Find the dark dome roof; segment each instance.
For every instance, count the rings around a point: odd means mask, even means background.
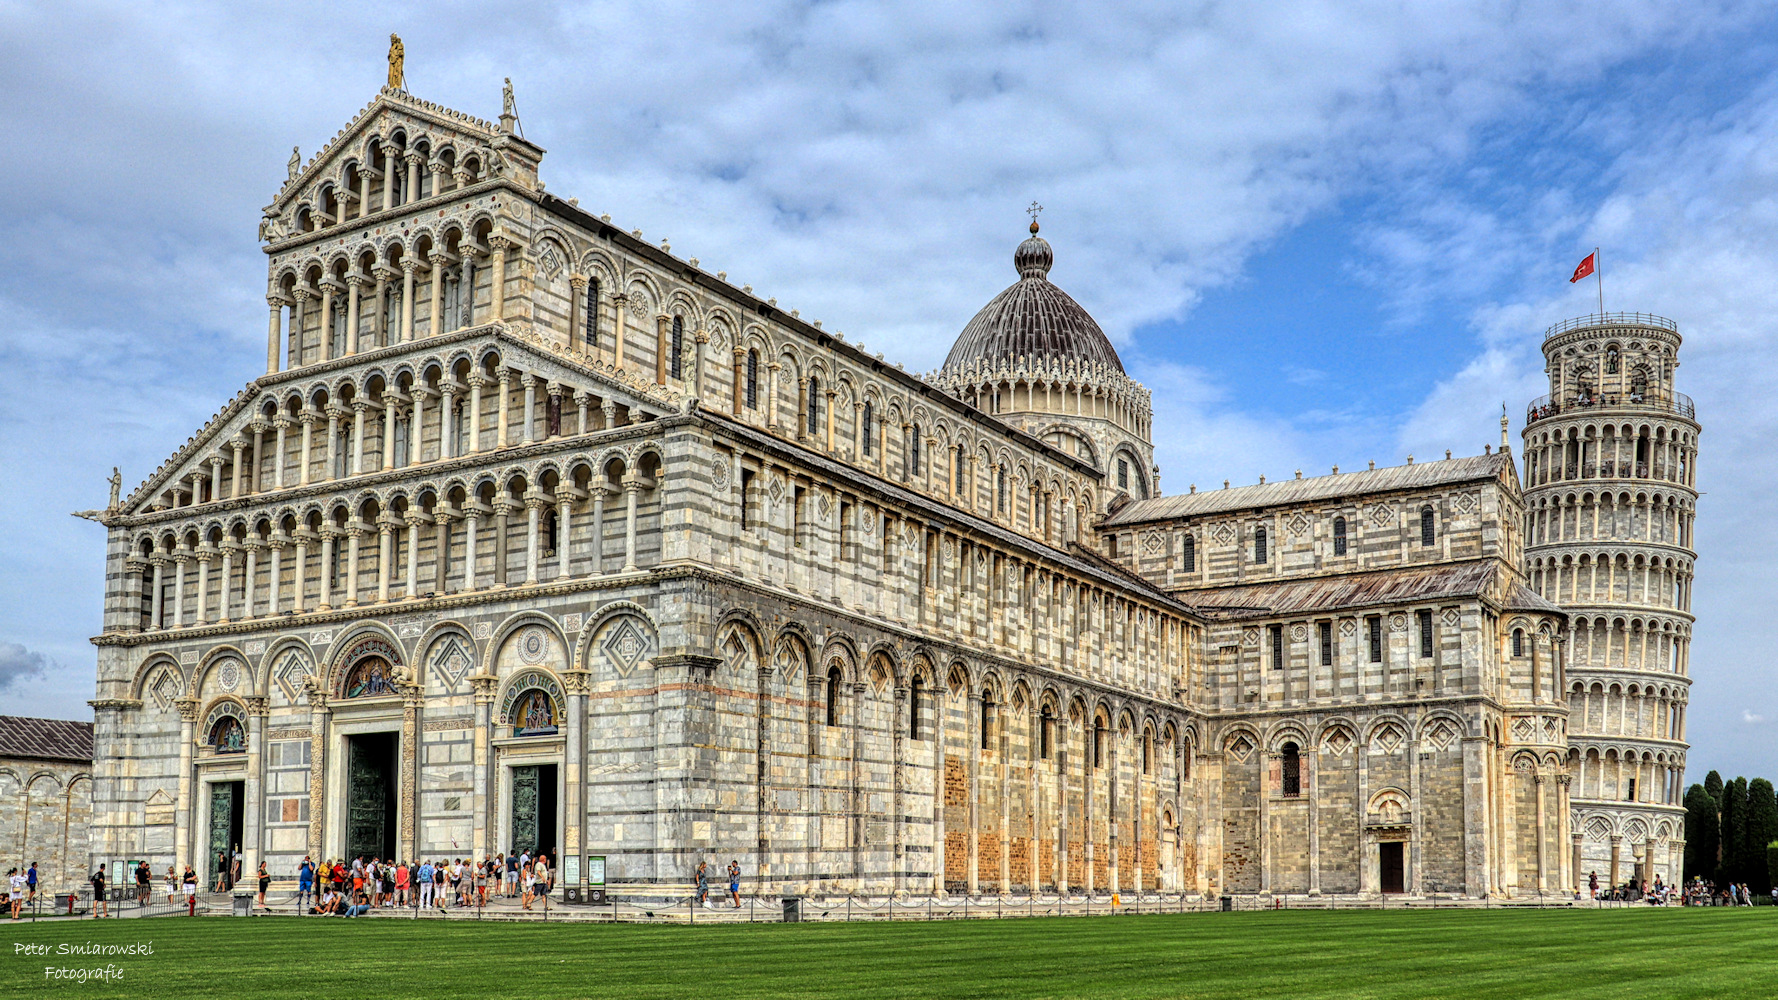
[[[1013,261],[1021,279],[997,295],[966,325],[947,357],[942,370],[953,371],[981,360],[992,362],[1028,357],[1033,359],[1058,357],[1102,364],[1123,372],[1119,357],[1100,327],[1077,302],[1046,278],[1054,257],[1050,244],[1035,235],[1037,228],[1033,223],[1033,235],[1018,246]]]

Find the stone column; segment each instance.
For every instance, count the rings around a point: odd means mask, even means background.
[[[273,469],[273,488],[282,490],[285,486],[285,477],[287,433],[292,423],[291,418],[281,412],[272,419],[275,430],[275,451]]]
[[[318,861],[327,857],[323,852],[323,846],[327,808],[326,759],[328,723],[331,712],[319,678],[314,675],[305,675],[303,682],[309,708],[311,755],[309,779],[310,810],[311,814],[307,853]]]
[[[422,719],[423,691],[412,671],[408,671],[408,682],[400,685],[403,707],[403,720],[399,749],[398,800],[398,849],[402,858],[414,858],[417,854],[417,818],[419,804],[418,758],[421,752],[423,733]]]
[[[377,518],[378,536],[378,544],[377,603],[386,603],[389,599],[391,576],[391,564],[393,560],[393,540],[394,522],[389,512],[385,511]]]
[[[665,385],[669,369],[668,362],[671,340],[669,331],[671,320],[667,315],[656,315],[656,345],[655,384]]]
[[[335,357],[333,341],[333,313],[332,309],[334,292],[339,283],[331,274],[321,280],[320,349],[318,353],[318,360],[329,360]]]
[[[282,337],[282,313],[287,300],[280,296],[268,296],[267,301],[270,311],[269,316],[267,350],[267,375],[274,374],[279,371],[279,356]]]
[[[627,503],[625,537],[625,559],[623,570],[627,572],[636,570],[636,527],[638,500],[637,496],[643,484],[632,475],[626,477],[623,486],[626,492]]]
[[[185,568],[191,560],[186,543],[182,541],[177,544],[176,553],[173,557],[175,568],[173,600],[172,627],[179,628],[185,626],[184,611]]]
[[[481,415],[482,407],[482,390],[488,380],[486,376],[478,370],[469,375],[470,394],[467,439],[462,453],[466,455],[475,454],[480,451]]]
[[[1610,852],[1608,885],[1615,888],[1620,882],[1620,860],[1622,837],[1618,835],[1611,835],[1610,840]]]
[[[164,570],[168,560],[167,556],[158,552],[148,557],[153,569],[153,587],[151,599],[150,629],[157,630],[163,628],[164,590]]]
[[[835,426],[835,400],[838,392],[830,388],[825,390],[826,408],[826,450],[831,454],[834,450]]]
[[[509,397],[513,371],[503,366],[497,373],[498,382],[496,428],[496,449],[503,449],[508,446],[509,426]]]
[[[288,537],[280,527],[273,531],[269,545],[270,557],[268,588],[268,615],[274,617],[279,614],[282,564],[282,556]]]
[[[702,403],[704,394],[704,369],[705,347],[710,339],[708,331],[700,326],[695,332],[692,344],[689,348],[691,355],[691,369],[693,396]]]
[[[596,481],[588,485],[593,507],[592,520],[592,535],[590,575],[596,577],[602,575],[602,563],[604,539],[604,526],[605,500],[610,488],[601,482]],[[597,474],[603,479],[603,472]]]
[[[433,592],[440,595],[448,593],[448,579],[451,545],[451,535],[450,526],[454,516],[446,509],[437,509],[433,515],[435,530],[435,576]]]
[[[361,289],[366,280],[366,276],[355,270],[345,277],[348,290],[348,303],[345,354],[352,355],[358,353],[361,348],[359,341],[361,305]]]
[[[620,371],[623,367],[626,332],[626,308],[627,296],[621,293],[614,293],[611,297],[613,316],[613,333],[614,337],[613,356],[613,367]]]
[[[504,319],[504,306],[507,250],[515,244],[502,234],[491,234],[488,241],[492,257],[490,320],[497,323]]]
[[[455,402],[459,384],[447,374],[440,384],[441,403],[439,420],[440,426],[440,438],[439,457],[441,461],[447,461],[455,457],[454,438],[456,409]]]
[[[188,696],[176,699],[175,703],[180,717],[179,764],[175,821],[175,864],[191,864],[194,860],[191,851],[191,821],[193,817],[193,784],[194,729],[199,706],[196,698]],[[202,866],[192,864],[199,871],[200,880],[204,878]]]
[[[419,169],[424,160],[424,156],[416,152],[410,152],[405,154],[403,158],[407,167],[407,182],[404,190],[403,205],[419,200],[420,196]],[[405,852],[403,856],[412,856]]]
[[[464,591],[475,591],[477,584],[477,529],[482,515],[473,509],[466,509],[464,517],[466,528],[466,550],[464,574]]]
[[[589,432],[588,422],[589,410],[592,397],[590,393],[582,391],[575,394],[575,399],[577,406],[577,435],[583,435]]]
[[[340,530],[333,525],[327,523],[321,530],[322,548],[317,611],[326,611],[332,608],[332,587],[334,572],[334,555]]]
[[[742,415],[745,403],[745,376],[747,351],[742,347],[738,345],[732,349],[733,371],[733,385],[732,414],[738,417]]]
[[[405,514],[406,530],[406,544],[405,575],[403,599],[413,600],[417,595],[418,536],[419,526],[427,517],[424,511],[410,508]],[[438,562],[443,562],[441,551]]]
[[[442,292],[446,269],[451,260],[451,255],[440,251],[435,251],[428,256],[429,266],[428,336],[436,336],[444,332],[443,298]]]
[[[423,434],[425,423],[425,403],[432,391],[422,383],[417,381],[410,388],[410,397],[412,404],[409,429],[410,445],[406,466],[422,465],[423,457]]]
[[[362,474],[364,470],[363,466],[365,415],[370,406],[367,400],[355,400],[352,404],[352,435],[349,474],[354,476]]]
[[[401,324],[400,341],[404,343],[413,341],[415,274],[419,266],[418,261],[410,257],[405,257],[400,263],[403,279],[402,285]]]
[[[768,364],[768,387],[767,424],[768,428],[775,431],[779,429],[778,409],[779,405],[778,394],[778,377],[781,366],[778,362],[774,361]]]
[[[1573,833],[1571,837],[1571,851],[1573,878],[1573,887],[1577,893],[1585,880],[1583,872],[1584,865],[1583,852],[1584,833]]]
[[[490,738],[492,707],[498,683],[497,677],[486,674],[478,674],[470,677],[474,692],[475,718],[473,757],[473,856],[480,858],[490,854],[489,807]]]
[[[196,624],[202,625],[208,623],[207,604],[207,594],[210,564],[216,551],[206,540],[197,548],[197,579],[194,620]]]
[[[244,437],[237,435],[228,442],[232,452],[232,460],[230,478],[230,491],[229,495],[231,499],[240,497],[242,493],[243,454],[246,448],[246,442]],[[222,460],[218,458],[211,461],[219,464]],[[214,499],[221,499],[219,494]]]
[[[534,374],[527,372],[521,376],[520,380],[524,390],[523,423],[521,439],[524,444],[535,443],[535,411],[537,378]]]
[[[564,857],[578,857],[583,849],[583,826],[585,814],[584,780],[586,752],[584,731],[591,674],[584,670],[569,670],[564,673],[564,685],[567,701],[564,786],[565,790]]]
[[[290,324],[286,339],[286,350],[289,361],[288,368],[301,367],[304,346],[306,305],[312,290],[305,286],[298,286],[294,291]]]
[[[587,287],[590,279],[586,274],[571,273],[569,277],[570,287],[567,344],[570,351],[576,350],[577,342],[582,342],[582,331],[584,327],[584,319],[582,315]],[[583,345],[584,350],[591,352],[592,345]]]
[[[346,598],[343,607],[354,607],[358,605],[357,595],[361,541],[365,528],[360,522],[354,521],[351,527],[347,528],[348,542],[348,563],[347,578],[345,582]]]
[[[561,580],[569,579],[571,568],[571,528],[572,496],[565,489],[557,492],[557,570],[556,579]]]
[[[373,294],[375,305],[372,314],[372,334],[376,347],[389,346],[396,340],[387,325],[386,308],[389,284],[397,275],[397,270],[379,262],[372,269],[375,285]]]
[[[313,530],[303,524],[294,534],[294,558],[292,612],[297,615],[305,614],[306,586],[306,566],[309,544],[316,536]]]
[[[232,607],[233,567],[233,554],[241,547],[234,538],[225,537],[221,545],[222,556],[218,613],[218,624],[230,622]],[[158,593],[159,578],[157,574],[156,584]]]
[[[527,495],[524,500],[527,513],[527,539],[525,559],[525,585],[538,583],[537,576],[539,549],[539,524],[540,514],[547,501],[540,495]]]
[[[550,401],[547,405],[545,419],[544,435],[545,439],[553,439],[563,436],[562,427],[565,415],[563,411],[562,400],[567,389],[561,382],[554,382],[547,385],[547,392]],[[549,425],[549,413],[554,413],[556,422],[553,428]]]
[[[264,822],[265,809],[263,797],[265,760],[265,722],[269,713],[268,698],[250,696],[245,698],[248,717],[248,740],[247,767],[244,785],[245,807],[243,811],[242,875],[244,882],[256,871],[263,856]]]
[[[381,471],[392,471],[395,467],[396,427],[403,398],[395,388],[384,389],[380,397],[382,422],[382,444]],[[360,471],[355,467],[354,472]]]
[[[793,439],[800,442],[805,440],[809,437],[808,418],[807,410],[809,395],[809,377],[805,375],[797,377],[797,397],[798,401],[795,410]]]
[[[255,537],[249,537],[242,546],[246,552],[242,591],[242,620],[249,620],[256,617],[256,582],[258,553],[265,548],[264,542]]]

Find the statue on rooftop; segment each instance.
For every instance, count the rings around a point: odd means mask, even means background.
[[[404,90],[404,46],[398,35],[391,33],[390,38],[390,45],[388,57],[389,71],[387,88],[394,90]]]

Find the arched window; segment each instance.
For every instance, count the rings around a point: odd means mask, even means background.
[[[812,434],[817,433],[820,428],[820,386],[819,379],[811,376],[808,381],[808,397],[807,401],[808,427],[808,432]]]
[[[826,726],[839,726],[839,711],[842,682],[842,671],[837,667],[832,667],[828,673],[826,684]]]
[[[1301,793],[1301,766],[1299,747],[1295,742],[1288,742],[1282,747],[1281,770],[1281,792],[1284,797],[1298,797]]]
[[[545,541],[544,550],[548,553],[553,553],[557,551],[559,542],[559,529],[558,516],[556,510],[552,509],[547,512],[545,522]]]
[[[922,740],[921,729],[921,712],[923,692],[923,678],[915,677],[910,684],[909,697],[909,738],[915,740]]]
[[[682,378],[682,361],[684,345],[684,331],[683,320],[681,316],[675,315],[672,320],[669,370],[672,378]]]
[[[1261,526],[1255,528],[1253,548],[1253,557],[1256,564],[1266,564],[1268,558],[1267,545],[1267,531],[1265,527]]]
[[[995,703],[992,693],[984,690],[981,702],[981,715],[980,740],[982,750],[991,749],[995,717]]]
[[[1054,711],[1046,705],[1041,711],[1040,716],[1038,738],[1040,759],[1050,759],[1052,755],[1053,728],[1055,723]]]
[[[1347,523],[1345,517],[1341,516],[1334,519],[1333,532],[1334,556],[1343,556],[1347,554]]]
[[[1128,469],[1128,461],[1124,458],[1119,456],[1117,464],[1117,471],[1118,485],[1120,489],[1127,489],[1129,480]]]
[[[1422,547],[1429,547],[1435,545],[1435,526],[1433,507],[1429,505],[1421,507],[1420,516],[1420,539]]]
[[[1515,658],[1524,656],[1524,633],[1522,629],[1514,628],[1512,635],[1512,654]]]
[[[756,408],[758,401],[758,354],[756,350],[750,350],[747,358],[745,378],[745,405],[749,408]]]
[[[921,429],[917,423],[912,426],[909,448],[909,476],[916,476],[920,474]]]
[[[1183,555],[1184,571],[1189,572],[1195,572],[1195,538],[1188,534],[1184,539],[1184,551]]]
[[[996,511],[1004,514],[1006,507],[1006,497],[1007,493],[1005,467],[1001,466],[996,469]]]
[[[872,454],[873,444],[873,402],[867,399],[863,404],[861,433],[863,454],[867,456]]]
[[[1145,731],[1142,738],[1141,747],[1141,773],[1146,775],[1152,773],[1152,733]]]
[[[1618,374],[1620,371],[1620,357],[1619,350],[1615,345],[1608,348],[1606,355],[1605,370],[1605,374]]]
[[[1105,727],[1102,720],[1095,719],[1093,735],[1092,758],[1092,767],[1097,768],[1102,767],[1104,762]]]
[[[965,454],[963,446],[958,446],[955,450],[955,468],[954,479],[957,491],[961,493],[966,492],[966,475]]]

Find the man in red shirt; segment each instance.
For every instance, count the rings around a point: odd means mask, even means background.
[[[407,903],[409,889],[410,875],[409,869],[404,860],[397,865],[395,874],[396,906],[405,907]]]

